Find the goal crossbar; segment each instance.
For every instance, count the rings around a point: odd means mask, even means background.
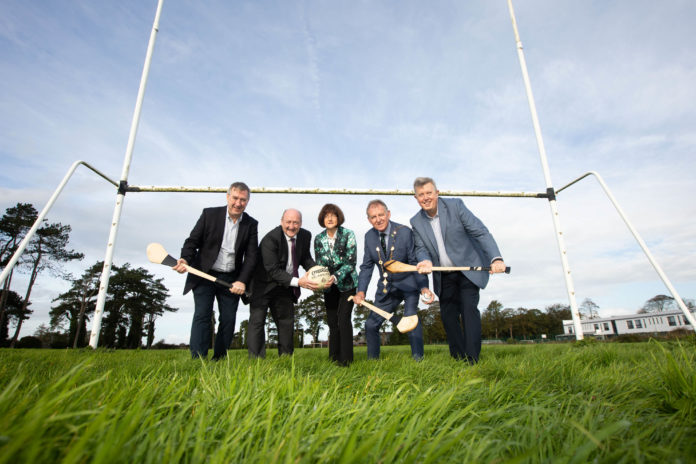
[[[361,189],[327,188],[258,187],[250,189],[251,193],[284,194],[330,194],[353,195],[394,195],[411,196],[415,194],[412,190],[388,189]],[[228,191],[228,187],[188,186],[127,186],[125,192],[173,192],[196,193],[224,193]],[[449,190],[445,191],[439,191],[439,195],[444,196],[496,197],[549,198],[548,193],[520,192],[485,191],[460,191]]]

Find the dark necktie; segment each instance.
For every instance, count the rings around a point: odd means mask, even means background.
[[[293,270],[292,277],[299,277],[298,271],[298,267],[299,269],[296,250],[295,242],[296,244],[296,240],[293,236],[291,239],[291,255]],[[293,292],[295,297],[299,299],[301,291],[299,287],[293,287]]]
[[[382,232],[381,234],[380,232],[380,240],[381,246],[384,252],[386,258],[387,253],[387,250],[385,238],[386,234]]]

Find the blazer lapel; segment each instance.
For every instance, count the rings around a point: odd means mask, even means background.
[[[420,216],[421,228],[425,233],[433,249],[437,251],[437,244],[435,236],[427,214],[424,210],[420,210]]]
[[[296,236],[296,253],[298,261],[297,265],[299,267],[306,257],[302,254],[305,248],[304,244],[305,242],[305,234],[298,232]]]
[[[245,237],[246,232],[248,227],[248,223],[246,220],[246,213],[242,213],[241,218],[240,216],[235,245],[235,254],[238,254],[240,252],[241,244]]]
[[[389,255],[389,251],[391,247],[391,246],[395,246],[394,231],[395,233],[396,228],[394,222],[390,221],[389,223],[389,227],[390,233],[385,237],[386,253],[388,257]],[[381,247],[381,242],[380,245]]]
[[[371,256],[376,263],[379,259],[379,255],[381,248],[379,234],[375,228],[371,228],[369,232],[370,234],[368,248]]]
[[[438,207],[439,223],[443,241],[444,244],[446,241],[446,230],[449,219],[449,212],[444,202],[443,202],[438,199]]]
[[[284,267],[287,266],[289,255],[287,239],[281,227],[279,225],[278,229],[279,239],[279,259],[281,263]],[[296,242],[296,248],[297,246],[297,240]]]
[[[215,237],[215,242],[218,247],[219,252],[224,236],[225,227],[225,223],[227,215],[227,207],[222,207],[220,213],[216,215],[215,220],[214,231]]]

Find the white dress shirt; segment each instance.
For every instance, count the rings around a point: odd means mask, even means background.
[[[240,216],[236,222],[231,218],[227,210],[226,215],[225,228],[223,234],[223,238],[220,250],[216,260],[212,267],[213,270],[220,272],[231,272],[235,270],[235,245],[238,233]]]
[[[434,217],[427,216],[430,222],[431,227],[432,227],[438,249],[438,253],[440,261],[440,266],[447,267],[455,266],[454,264],[447,254],[440,224],[440,220],[439,214],[436,213]]]
[[[425,216],[429,219],[431,227],[432,227],[438,249],[438,253],[440,258],[440,266],[445,267],[451,267],[455,266],[451,259],[447,255],[439,219],[439,213],[437,213],[432,217],[428,214]],[[498,260],[502,260],[502,257],[498,256],[492,259],[491,263]]]

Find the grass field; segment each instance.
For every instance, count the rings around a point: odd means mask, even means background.
[[[383,347],[382,361],[367,361],[364,348],[356,349],[356,362],[348,369],[329,364],[326,349],[301,349],[292,357],[248,361],[245,351],[232,351],[228,360],[219,363],[192,361],[186,351],[104,351],[0,350],[0,463],[89,462],[119,463],[200,462],[222,463],[407,462],[419,463],[467,462],[696,462],[696,344],[693,337],[679,342],[609,343],[484,346],[481,363],[472,367],[451,360],[446,346],[427,346],[425,359],[418,364],[410,359],[409,347]]]

